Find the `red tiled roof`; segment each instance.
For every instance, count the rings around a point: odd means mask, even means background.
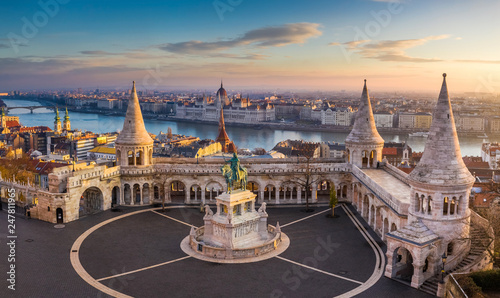
[[[382,154],[383,156],[390,155],[397,155],[397,148],[383,148]]]
[[[6,126],[9,128],[13,127],[17,127],[20,126],[19,122],[17,121],[6,121]]]

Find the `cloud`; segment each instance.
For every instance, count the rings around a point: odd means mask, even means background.
[[[394,62],[412,62],[416,63],[439,62],[444,60],[433,58],[424,58],[408,56],[405,52],[408,49],[423,45],[431,41],[447,39],[450,38],[450,35],[436,35],[418,39],[394,40],[389,40],[375,41],[367,40],[351,41],[340,44],[341,43],[331,43],[330,45],[346,47],[348,51],[353,51],[365,58],[374,59],[385,62],[389,61]]]
[[[256,47],[260,48],[275,47],[279,47],[294,44],[304,44],[310,38],[319,36],[323,33],[318,29],[319,24],[313,23],[293,23],[280,26],[266,27],[249,31],[243,34],[243,36],[226,40],[216,41],[200,41],[196,40],[174,43],[168,43],[157,46],[159,49],[177,54],[183,54],[209,56],[234,48],[241,47]],[[255,54],[252,54],[246,58],[263,57]],[[241,56],[235,55],[226,57],[230,58],[241,58]]]
[[[85,55],[100,56],[121,55],[117,53],[112,53],[104,51],[98,50],[92,51],[88,51],[88,50],[86,51],[80,51],[80,53]]]

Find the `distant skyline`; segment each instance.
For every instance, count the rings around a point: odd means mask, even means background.
[[[500,93],[500,21],[498,17],[500,1],[492,0],[407,0],[401,1],[379,0],[313,1],[283,0],[263,1],[257,0],[155,1],[37,0],[2,1],[3,20],[0,29],[0,92],[31,89],[84,88],[121,89],[128,88],[134,79],[139,89],[174,89],[191,88],[216,90],[221,78],[228,89],[242,88],[332,90],[361,90],[365,77],[372,91],[412,91],[439,92],[442,72],[448,73],[448,85],[451,92],[479,92]]]

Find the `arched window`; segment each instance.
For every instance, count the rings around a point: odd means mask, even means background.
[[[128,165],[134,165],[134,155],[133,151],[128,151]]]
[[[448,215],[449,202],[449,198],[448,197],[444,197],[443,202],[443,215]]]
[[[458,201],[457,204],[456,214],[460,214],[461,212],[461,204],[463,204],[463,198],[464,197],[460,196]]]
[[[451,215],[455,214],[456,204],[457,206],[456,201],[456,197],[453,197],[451,201],[450,208],[450,215]]]
[[[425,195],[422,194],[420,198],[421,209],[420,212],[425,213],[427,205],[426,207],[425,202]]]
[[[428,196],[428,201],[427,199],[428,203],[428,206],[427,210],[428,214],[431,214],[432,210],[432,200],[431,196]]]
[[[447,256],[452,255],[453,253],[453,242],[450,242],[447,247]]]
[[[421,205],[420,199],[418,193],[415,193],[415,211],[417,212],[421,211],[422,208]]]

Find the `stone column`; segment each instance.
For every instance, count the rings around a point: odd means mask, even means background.
[[[133,155],[133,163],[135,167],[136,165],[136,155],[137,153],[135,149],[134,148]]]
[[[139,185],[140,195],[140,205],[143,205],[143,185]]]
[[[125,188],[123,184],[122,183],[120,190],[119,189],[120,193],[120,194],[117,199],[118,199],[117,203],[118,205],[125,204],[124,197]]]
[[[312,197],[311,199],[312,203],[316,203],[317,201],[317,186],[318,185],[314,184],[312,186]]]
[[[415,260],[413,264],[414,268],[414,272],[411,281],[411,287],[417,288],[421,286],[424,283],[425,279],[424,281],[423,269],[424,265],[422,265],[415,263]]]
[[[188,204],[190,203],[190,188],[185,187],[185,203]]]
[[[164,192],[165,202],[169,202],[168,189],[167,184],[164,184]]]
[[[301,200],[302,194],[301,187],[297,187],[297,202],[299,205],[302,201]]]
[[[274,203],[278,204],[280,203],[279,200],[279,187],[276,187],[275,190],[275,196],[276,202]]]
[[[261,190],[259,194],[258,202],[261,203],[264,201],[264,190]]]
[[[202,188],[201,191],[201,200],[203,205],[205,205],[205,193],[206,189],[204,188]]]
[[[148,204],[152,205],[151,204],[153,203],[154,197],[154,186],[149,185],[149,200]]]

